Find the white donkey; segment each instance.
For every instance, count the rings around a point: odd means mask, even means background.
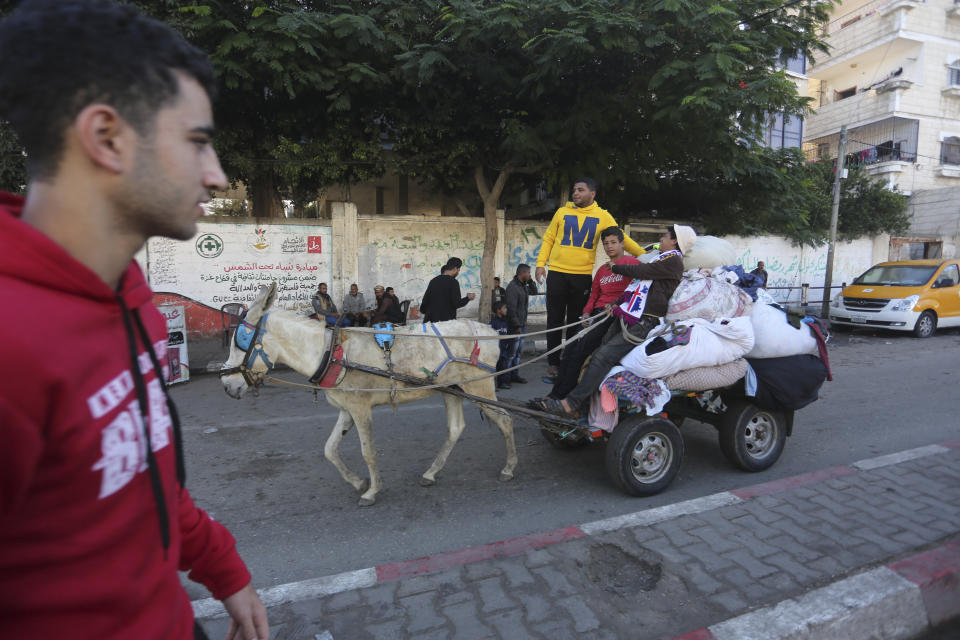
[[[271,309],[277,295],[275,282],[253,303],[232,342],[229,358],[220,373],[226,392],[238,400],[250,385],[281,361],[308,378],[317,372],[333,333],[326,324],[283,309]],[[335,386],[324,391],[330,404],[340,409],[339,417],[325,444],[324,454],[349,484],[362,493],[359,506],[373,505],[382,486],[371,424],[372,407],[392,403],[390,387],[405,388],[411,385],[345,367],[345,372]],[[436,372],[435,383],[447,382],[472,395],[496,401],[494,377],[463,383],[458,381],[477,377],[495,366],[499,351],[498,343],[492,340],[470,341],[396,335],[390,355],[394,372],[408,377],[425,378],[424,370]],[[423,474],[420,485],[431,486],[465,427],[462,398],[443,393],[449,433],[429,469]],[[346,330],[342,334],[343,361],[386,371],[386,356],[371,334]],[[511,480],[518,461],[511,418],[504,410],[478,401],[477,406],[499,428],[506,442],[507,459],[499,480]],[[400,331],[407,333],[430,331],[431,335],[497,335],[490,327],[469,320],[453,320]],[[368,467],[369,483],[348,468],[339,455],[340,441],[355,424],[359,435],[362,455]],[[396,403],[412,402],[439,392],[438,388],[418,391],[400,391],[395,394]],[[380,391],[353,391],[349,389],[384,389]],[[471,355],[480,367],[470,363]],[[247,371],[240,373],[241,362]]]

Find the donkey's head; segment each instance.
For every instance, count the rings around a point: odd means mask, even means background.
[[[259,296],[249,309],[244,319],[235,331],[230,347],[229,357],[222,367],[219,375],[226,391],[230,396],[239,399],[250,386],[258,386],[262,378],[276,365],[278,349],[268,327],[269,311],[276,299],[277,285],[274,281]]]

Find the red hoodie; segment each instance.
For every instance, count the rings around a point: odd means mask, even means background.
[[[23,199],[0,192],[0,295],[4,311],[0,327],[0,365],[4,370],[0,392],[0,623],[2,638],[193,639],[193,616],[189,599],[178,578],[178,568],[222,599],[242,589],[251,579],[229,532],[194,505],[188,492],[178,486],[170,414],[145,346],[137,339],[139,362],[148,397],[152,444],[169,521],[169,549],[164,550],[159,519],[159,497],[155,498],[147,468],[142,423],[130,363],[130,349],[120,306],[112,288],[48,237],[19,219]],[[122,276],[120,294],[128,308],[140,316],[161,363],[165,362],[167,336],[164,319],[151,302],[152,294],[137,264],[132,261]]]

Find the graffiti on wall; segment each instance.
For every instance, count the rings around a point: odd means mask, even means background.
[[[506,227],[506,236],[505,249],[506,267],[503,278],[504,284],[512,278],[519,264],[528,264],[534,271],[542,243],[542,233],[536,227],[516,227],[511,225]],[[530,313],[541,313],[546,311],[545,296],[531,296],[528,307]],[[541,284],[539,288],[542,294],[545,290],[545,286]]]
[[[360,287],[370,299],[374,285],[392,286],[401,300],[412,300],[414,305],[418,304],[430,280],[440,273],[441,268],[451,256],[459,257],[464,263],[458,278],[462,293],[480,293],[480,270],[484,245],[482,224],[453,221],[447,224],[422,223],[415,234],[410,233],[410,224],[361,220],[361,227],[366,228],[367,240],[360,248],[358,264]]]
[[[769,239],[755,242],[755,247],[741,248],[737,262],[747,271],[754,269],[759,261],[763,261],[768,275],[767,287],[770,294],[779,302],[798,302],[801,296],[800,286],[807,283],[812,287],[823,287],[825,282],[827,259],[827,247],[793,247],[784,240],[775,242]],[[875,262],[872,252],[872,240],[859,240],[847,244],[835,253],[832,283],[834,287],[851,281]],[[820,290],[810,291],[810,300],[820,300],[822,295]],[[737,246],[751,239],[729,238]]]
[[[273,282],[277,284],[277,305],[302,312],[310,309],[310,299],[321,281],[330,283],[331,269],[329,258],[331,233],[329,228],[309,225],[254,225],[199,223],[196,237],[187,241],[177,241],[167,238],[150,238],[145,255],[149,283],[154,290],[173,292],[217,308],[227,303],[238,302],[248,305],[258,297],[262,288]]]

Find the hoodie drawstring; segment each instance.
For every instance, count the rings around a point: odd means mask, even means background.
[[[185,467],[180,420],[176,406],[171,397],[161,367],[138,310],[134,310],[133,315],[141,340],[146,347],[165,398],[172,425],[173,441],[175,450],[176,470],[179,488],[185,487]]]
[[[131,371],[134,382],[142,421],[148,470],[153,495],[157,511],[164,551],[168,550],[170,543],[170,523],[159,470],[152,447],[149,420],[148,404],[146,386],[140,369],[135,337],[130,317],[131,313],[121,297],[118,293],[116,298],[120,306],[126,332],[131,365]]]

